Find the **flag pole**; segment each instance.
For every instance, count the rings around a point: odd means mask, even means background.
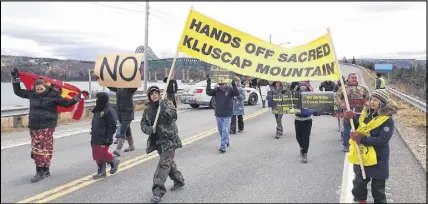
[[[347,94],[346,91],[344,82],[342,76],[342,72],[338,60],[337,62],[337,57],[333,41],[331,34],[330,28],[327,28],[328,33],[331,44],[332,48],[333,47],[332,51],[333,53],[333,57],[337,67],[338,67],[339,77],[342,85],[341,88],[344,95],[345,102],[347,110],[349,111],[350,109],[350,107]],[[356,150],[358,157],[359,161],[363,179],[366,179],[366,176],[363,162],[360,150],[360,147],[354,140],[355,144],[357,151]],[[355,130],[355,128],[352,117],[350,120],[351,130],[353,133]]]
[[[166,91],[170,81],[172,74],[174,71],[175,66],[177,57],[178,57],[180,44],[180,40],[178,44],[177,43],[177,47],[176,51],[175,56],[171,65],[171,67],[168,76],[165,86],[165,87],[162,93],[161,98],[164,98],[166,94]],[[153,124],[153,130],[156,131],[156,128],[155,128],[157,124],[161,108],[159,107],[157,112],[156,117]],[[191,12],[193,11],[193,6],[192,4],[190,13]],[[187,22],[187,18],[185,23],[186,24]],[[147,96],[150,97],[150,95]],[[189,15],[190,17],[190,14]],[[181,41],[181,38],[180,39]]]

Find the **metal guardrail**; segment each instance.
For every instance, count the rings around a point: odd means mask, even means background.
[[[1,109],[1,118],[13,117],[18,116],[28,115],[29,113],[29,107],[13,107],[11,108],[7,108]],[[84,107],[87,108],[95,107],[96,99],[86,99],[85,102]],[[134,102],[146,100],[147,98],[147,94],[141,94],[137,95],[133,95],[135,96],[133,98]],[[179,96],[182,94],[179,92],[178,91],[177,96]]]
[[[390,87],[386,87],[386,89],[398,97],[402,99],[410,104],[414,106],[422,111],[426,112],[426,103],[415,98],[400,92]]]
[[[422,111],[426,112],[427,111],[426,107],[426,103],[417,99],[416,98],[403,93],[388,86],[386,86],[386,90],[387,90],[408,103],[421,110]],[[353,66],[365,69],[366,68],[359,65],[350,64]],[[365,70],[370,77],[375,78],[366,71],[368,70]]]

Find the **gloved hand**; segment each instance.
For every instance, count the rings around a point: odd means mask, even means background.
[[[156,133],[156,128],[152,126],[148,128],[150,128],[151,135],[152,134]]]
[[[344,112],[344,118],[347,120],[349,120],[355,117],[355,113],[351,111],[347,110]]]
[[[19,78],[19,75],[18,70],[19,69],[15,68],[14,69],[11,73],[12,78],[15,79]]]
[[[159,103],[160,107],[164,108],[167,107],[167,103],[168,103],[167,99],[161,98],[160,100],[159,98]]]
[[[362,143],[361,142],[361,133],[357,132],[350,132],[350,138],[356,142],[358,144]]]
[[[89,96],[89,92],[88,92],[84,90],[80,92],[82,93],[80,94],[84,94],[85,97]]]

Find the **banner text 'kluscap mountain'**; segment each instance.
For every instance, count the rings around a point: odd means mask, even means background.
[[[191,10],[187,18],[185,28],[178,46],[179,51],[206,62],[240,74],[264,79],[272,81],[292,81],[315,80],[334,80],[339,79],[338,65],[335,62],[332,50],[334,48],[329,38],[329,34],[324,35],[309,43],[298,47],[290,48],[281,47],[264,41],[216,21],[198,12]]]

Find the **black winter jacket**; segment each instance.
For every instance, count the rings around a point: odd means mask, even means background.
[[[114,108],[114,105],[113,105],[109,103],[100,111],[94,112],[93,118],[91,124],[91,144],[98,145],[111,145],[113,141],[113,135],[115,134],[116,130],[117,114]]]
[[[117,113],[119,121],[130,121],[134,120],[134,107],[133,98],[134,94],[137,89],[138,88],[121,88],[107,87],[110,91],[116,92],[116,99]]]
[[[19,97],[29,99],[30,103],[29,120],[28,127],[34,130],[48,128],[55,128],[57,125],[58,114],[57,111],[57,106],[61,106],[66,108],[71,106],[78,102],[77,100],[73,99],[68,100],[64,99],[61,95],[50,87],[47,87],[45,93],[39,95],[33,90],[21,89],[20,82],[11,84],[13,84],[14,93]]]

